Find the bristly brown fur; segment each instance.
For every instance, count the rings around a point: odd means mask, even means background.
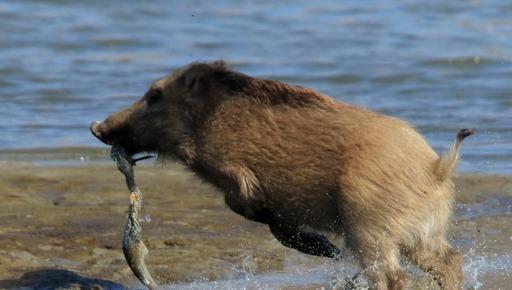
[[[405,278],[399,259],[406,258],[437,278],[444,290],[461,288],[461,262],[459,253],[452,249],[446,239],[447,225],[452,213],[454,191],[451,176],[456,163],[459,145],[463,138],[458,138],[452,150],[442,158],[435,153],[422,136],[404,121],[365,109],[336,102],[327,96],[306,88],[288,85],[277,81],[257,79],[227,68],[223,62],[192,64],[154,83],[144,97],[132,106],[107,118],[103,123],[92,128],[96,136],[105,142],[114,140],[132,152],[151,151],[180,160],[205,180],[215,185],[224,192],[227,205],[234,211],[252,220],[269,224],[270,230],[282,244],[305,253],[335,258],[339,250],[324,237],[313,231],[327,231],[343,234],[349,247],[355,251],[370,280],[373,289],[403,289]]]

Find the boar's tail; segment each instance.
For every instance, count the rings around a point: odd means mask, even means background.
[[[457,132],[455,141],[450,150],[438,159],[435,165],[434,172],[441,181],[443,181],[449,177],[450,177],[458,161],[460,145],[465,138],[473,134],[475,130],[473,129],[463,129]]]

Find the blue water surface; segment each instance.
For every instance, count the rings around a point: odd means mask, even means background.
[[[512,2],[506,1],[261,1],[85,1],[47,0],[43,1],[0,1],[0,149],[91,146],[102,147],[88,132],[89,123],[131,103],[143,93],[152,81],[187,63],[198,60],[224,59],[234,68],[255,76],[280,80],[313,88],[345,102],[353,103],[408,120],[418,128],[438,151],[447,150],[458,128],[476,127],[479,133],[464,143],[461,170],[468,172],[512,173]]]

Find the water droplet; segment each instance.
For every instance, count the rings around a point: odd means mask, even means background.
[[[145,214],[143,218],[139,220],[141,221],[139,222],[149,223],[151,222],[151,218],[149,214]]]

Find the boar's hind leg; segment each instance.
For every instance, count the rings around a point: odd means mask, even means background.
[[[306,232],[292,226],[284,225],[277,223],[271,223],[269,226],[272,233],[284,246],[295,249],[303,253],[317,256],[333,258],[338,258],[342,252],[324,236],[313,232]]]
[[[455,289],[461,289],[462,285],[462,258],[460,253],[448,245],[444,238],[442,238],[435,240],[427,241],[417,245],[413,248],[404,248],[404,253],[407,258],[421,269],[433,275],[442,289],[450,290]]]
[[[352,233],[348,241],[349,246],[358,257],[364,272],[368,278],[371,290],[403,290],[405,287],[405,274],[400,265],[400,254],[399,247],[384,234],[369,232],[359,230],[355,233]]]

